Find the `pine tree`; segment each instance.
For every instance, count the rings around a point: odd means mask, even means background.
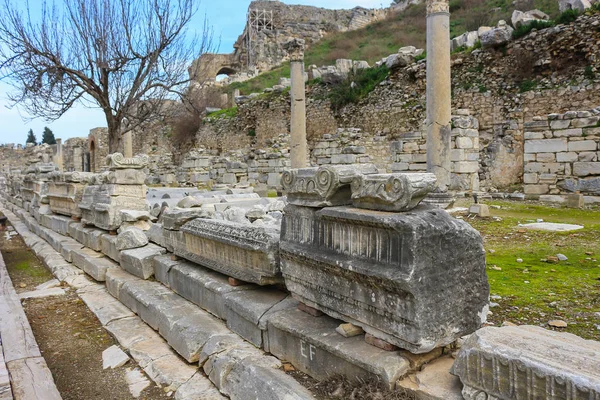
[[[37,139],[31,128],[28,133],[27,140],[26,139],[26,144],[29,143],[33,143],[35,146],[37,143]]]
[[[45,143],[51,145],[56,144],[56,141],[53,133],[52,130],[47,127],[44,127],[43,135],[42,139],[42,143]]]

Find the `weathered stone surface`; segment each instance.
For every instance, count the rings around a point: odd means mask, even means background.
[[[61,400],[62,398],[55,385],[51,372],[46,363],[43,357],[35,357],[8,361],[7,365],[11,378],[13,395],[15,400],[29,400],[33,399],[56,400]]]
[[[577,176],[600,175],[600,162],[574,162],[573,165],[573,174]]]
[[[179,230],[183,225],[192,220],[198,218],[211,218],[215,215],[208,210],[201,208],[178,208],[174,209],[169,209],[164,212],[162,218],[163,228],[171,230]]]
[[[525,141],[525,153],[547,153],[568,152],[568,143],[566,139],[541,139],[539,140],[529,140]]]
[[[180,230],[185,234],[185,249],[182,245],[174,246],[175,254],[207,267],[243,281],[255,283],[261,285],[273,284],[282,282],[279,265],[279,231],[272,228],[249,225],[244,225],[226,221],[196,219],[186,223]]]
[[[103,351],[102,355],[103,361],[103,369],[111,368],[112,369],[117,368],[126,364],[129,360],[129,356],[124,352],[117,346],[113,345]]]
[[[167,270],[168,277],[162,279],[167,279],[168,285],[172,290],[186,299],[224,320],[227,319],[225,308],[225,296],[230,293],[255,289],[257,286],[249,284],[238,286],[231,286],[226,276],[193,263],[185,261],[167,261],[164,256],[155,258],[155,275],[157,270],[161,270],[161,278],[163,274],[163,271]]]
[[[105,327],[109,332],[118,342],[121,346],[127,349],[131,347],[134,344],[141,341],[147,340],[156,336],[156,333],[147,325],[137,317],[129,317],[116,320],[109,323]]]
[[[20,293],[19,296],[20,300],[35,298],[40,298],[65,295],[66,293],[64,289],[55,287],[54,288],[44,289]]]
[[[305,168],[289,170],[284,171],[281,181],[289,203],[292,204],[313,207],[318,207],[342,205],[347,205],[351,204],[351,183],[356,176],[363,174],[375,174],[379,171],[373,164],[355,164],[353,165],[341,165],[325,166],[317,168]]]
[[[549,16],[541,11],[539,10],[533,10],[524,12],[518,10],[514,10],[511,19],[512,24],[514,28],[518,28],[522,26],[527,25],[533,21],[544,20],[549,20]]]
[[[144,247],[135,249],[125,250],[120,253],[120,266],[126,271],[142,279],[148,279],[154,274],[153,261],[154,257],[159,256],[167,251],[163,248],[153,244],[149,244]]]
[[[507,25],[505,21],[500,21],[497,27],[488,31],[487,31],[480,35],[480,39],[481,43],[484,48],[501,46],[511,40],[512,36],[513,29]]]
[[[109,269],[119,267],[116,263],[102,256],[102,254],[86,248],[72,251],[73,264],[98,281],[106,281],[106,271]]]
[[[458,378],[450,374],[450,370],[454,361],[452,357],[446,356],[433,361],[424,366],[422,370],[408,376],[398,382],[397,389],[404,389],[415,394],[417,399],[438,400],[463,400],[461,391],[462,386]]]
[[[212,384],[209,379],[198,373],[197,373],[185,383],[179,387],[175,395],[175,400],[226,400],[227,398],[221,395],[219,391]]]
[[[436,180],[435,174],[430,173],[416,173],[412,174],[384,174],[360,175],[353,180],[352,185],[352,200],[354,207],[373,210],[397,212],[410,210],[416,207],[427,194],[434,189]]]
[[[120,153],[114,153],[107,156],[106,160],[108,165],[112,170],[125,169],[139,169],[144,168],[148,164],[149,160],[149,155],[139,154],[134,157],[128,158]]]
[[[317,379],[326,379],[333,375],[342,375],[351,380],[362,379],[362,380],[379,379],[388,387],[393,388],[396,380],[409,371],[410,362],[398,352],[390,352],[379,349],[365,343],[363,336],[344,338],[335,331],[340,322],[328,317],[313,317],[299,310],[286,311],[274,314],[269,320],[268,335],[269,352],[281,359],[288,360],[298,369]]]
[[[81,217],[81,211],[79,208],[79,203],[81,202],[85,185],[81,183],[67,182],[50,182],[48,186],[48,198],[50,207],[53,213],[69,216],[77,217]]]
[[[144,368],[144,372],[155,382],[160,386],[164,386],[167,391],[174,391],[190,379],[197,371],[197,367],[188,365],[175,355],[170,355],[158,359],[150,363]]]
[[[434,210],[424,206],[407,213],[387,213],[343,207],[327,208],[321,210],[287,205],[283,222],[281,244],[282,270],[288,290],[300,301],[332,316],[362,327],[367,333],[415,353],[423,353],[451,343],[459,337],[474,331],[485,321],[488,309],[489,288],[485,271],[485,254],[480,234],[465,222],[455,219],[442,210]]]
[[[225,295],[225,315],[228,328],[259,348],[263,347],[263,333],[267,328],[264,317],[268,314],[271,309],[288,297],[288,294],[278,290],[260,289],[261,290],[238,291],[234,293],[229,293]],[[296,308],[291,303],[288,308]]]
[[[118,251],[133,249],[145,246],[149,241],[145,233],[141,229],[130,227],[121,232],[117,237],[115,245]]]
[[[451,372],[460,378],[463,384],[463,395],[465,399],[479,399],[484,392],[487,399],[511,399],[518,398],[587,400],[600,397],[600,369],[595,367],[600,365],[600,343],[596,341],[586,340],[572,334],[552,331],[533,326],[503,327],[488,327],[475,332],[466,341],[459,352]]]

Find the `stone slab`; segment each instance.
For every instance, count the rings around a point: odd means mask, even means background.
[[[134,343],[129,349],[129,352],[132,358],[137,362],[140,367],[145,368],[149,363],[165,356],[174,354],[174,352],[168,344],[156,333],[155,337]]]
[[[123,269],[132,274],[143,279],[147,279],[154,275],[153,258],[163,254],[167,251],[159,246],[153,244],[149,244],[144,247],[135,249],[125,250],[120,253],[120,264]]]
[[[120,367],[126,364],[129,360],[129,356],[124,352],[116,345],[113,345],[108,348],[104,350],[102,354],[103,362],[103,369],[111,368],[112,369]]]
[[[116,263],[105,257],[100,253],[94,251],[87,248],[85,248],[78,250],[74,250],[72,253],[73,264],[98,281],[106,281],[106,271],[109,269],[119,267]]]
[[[494,327],[484,328],[474,333],[466,340],[458,354],[451,372],[458,376],[464,385],[462,394],[465,399],[479,399],[484,392],[487,399],[533,398],[542,400],[559,399],[583,400],[600,398],[600,351],[600,342],[584,339],[569,333],[552,331],[533,326],[509,326],[500,328]]]
[[[82,291],[78,290],[78,295],[87,306],[96,316],[102,325],[104,326],[113,321],[124,318],[133,317],[135,314],[119,301],[112,297],[104,287],[101,287],[96,290],[86,291]]]
[[[462,386],[458,378],[450,374],[450,370],[454,362],[453,358],[446,356],[428,363],[421,371],[419,371],[404,378],[397,383],[397,388],[406,390],[413,393],[418,400],[463,400],[461,391]]]
[[[43,298],[48,297],[65,295],[66,293],[64,289],[55,287],[55,288],[44,289],[25,292],[19,294],[19,298],[22,300],[34,298]]]
[[[144,372],[156,383],[160,386],[163,386],[166,391],[176,391],[180,386],[186,382],[197,372],[198,367],[187,364],[175,355],[169,355],[151,362],[144,368]]]
[[[365,380],[378,379],[390,388],[394,388],[396,380],[410,371],[410,363],[399,351],[391,352],[382,350],[365,343],[363,335],[346,338],[338,334],[335,329],[339,325],[339,321],[326,316],[320,317],[313,317],[299,310],[292,310],[274,314],[269,320],[268,335],[268,351],[279,358],[289,361],[298,369],[319,380],[323,380],[335,375],[341,375],[351,380],[361,379]]]
[[[227,398],[220,394],[220,393],[208,379],[200,373],[197,373],[185,383],[178,388],[175,394],[175,400],[226,400]]]
[[[7,365],[11,378],[13,395],[15,400],[30,400],[34,399],[55,400],[63,399],[57,389],[51,373],[43,357],[38,357],[34,357],[9,361]]]
[[[115,320],[107,324],[105,327],[123,348],[128,349],[135,343],[153,338],[157,334],[138,317],[128,317]]]
[[[559,223],[539,222],[541,223],[520,224],[519,227],[526,229],[547,231],[558,232],[565,232],[583,229],[585,227],[580,225]]]

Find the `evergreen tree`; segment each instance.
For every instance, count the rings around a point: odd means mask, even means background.
[[[27,138],[26,143],[33,143],[35,146],[37,143],[37,139],[31,128],[28,133],[28,134]]]
[[[42,139],[42,143],[45,143],[51,145],[56,144],[56,141],[53,133],[52,130],[47,127],[44,127],[43,135]]]

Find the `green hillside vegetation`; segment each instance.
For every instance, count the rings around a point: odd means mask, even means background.
[[[424,3],[408,7],[404,12],[393,15],[384,20],[373,23],[360,30],[330,34],[307,50],[305,56],[305,65],[334,65],[336,59],[366,60],[371,64],[396,52],[401,47],[410,45],[419,48],[426,48],[426,7]],[[500,20],[510,21],[514,7],[511,0],[450,0],[451,15],[450,34],[452,38],[468,31],[476,30],[481,26],[494,26]],[[241,94],[248,94],[261,91],[278,83],[280,78],[290,76],[289,63],[283,65],[250,80],[232,84],[227,88],[228,93],[238,88]],[[553,19],[559,16],[558,4],[556,0],[522,0],[518,8],[522,10],[540,9],[548,14]]]

